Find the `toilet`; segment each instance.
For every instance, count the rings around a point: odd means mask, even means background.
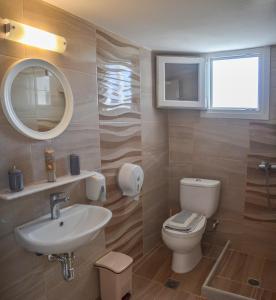
[[[195,178],[184,178],[180,180],[180,200],[181,212],[174,215],[169,218],[163,223],[162,230],[162,238],[167,247],[173,251],[172,264],[171,269],[177,273],[186,273],[190,271],[198,264],[202,257],[201,244],[201,240],[206,227],[207,219],[211,217],[216,211],[218,206],[220,189],[220,182],[221,181]]]

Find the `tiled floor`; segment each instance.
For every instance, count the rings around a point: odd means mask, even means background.
[[[217,271],[215,276],[211,282],[211,286],[230,292],[260,300],[276,300],[276,262],[265,258],[260,258],[230,249],[226,253]],[[258,287],[254,287],[248,284],[248,279],[253,278],[259,281],[260,285]]]
[[[192,271],[186,274],[176,274],[171,269],[171,251],[167,249],[164,245],[160,245],[160,246],[147,255],[135,265],[134,270],[133,286],[134,292],[132,299],[138,300],[142,299],[147,300],[204,300],[201,296],[201,287],[212,267],[221,250],[222,249],[214,246],[204,245],[203,252],[204,257],[196,268]],[[179,281],[179,285],[176,289],[172,289],[165,287],[165,282],[170,278]]]

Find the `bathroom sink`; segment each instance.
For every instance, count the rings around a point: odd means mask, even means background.
[[[43,254],[56,254],[72,252],[79,247],[86,244],[94,239],[98,234],[108,223],[112,216],[111,211],[105,208],[96,206],[78,204],[62,209],[60,218],[52,220],[49,214],[30,222],[20,226],[15,229],[15,234],[17,242],[24,248],[32,252]]]

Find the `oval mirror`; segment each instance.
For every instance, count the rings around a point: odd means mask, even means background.
[[[18,62],[11,66],[6,73],[3,79],[1,87],[1,98],[3,110],[8,120],[15,129],[21,133],[29,137],[40,140],[44,140],[53,138],[61,134],[68,126],[72,117],[73,111],[73,95],[69,84],[63,73],[55,66],[43,60],[37,59],[26,59]]]

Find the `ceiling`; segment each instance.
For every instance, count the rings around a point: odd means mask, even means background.
[[[206,52],[246,48],[276,44],[276,0],[45,0],[48,2],[95,24],[130,40],[140,45],[153,50],[193,52]]]

